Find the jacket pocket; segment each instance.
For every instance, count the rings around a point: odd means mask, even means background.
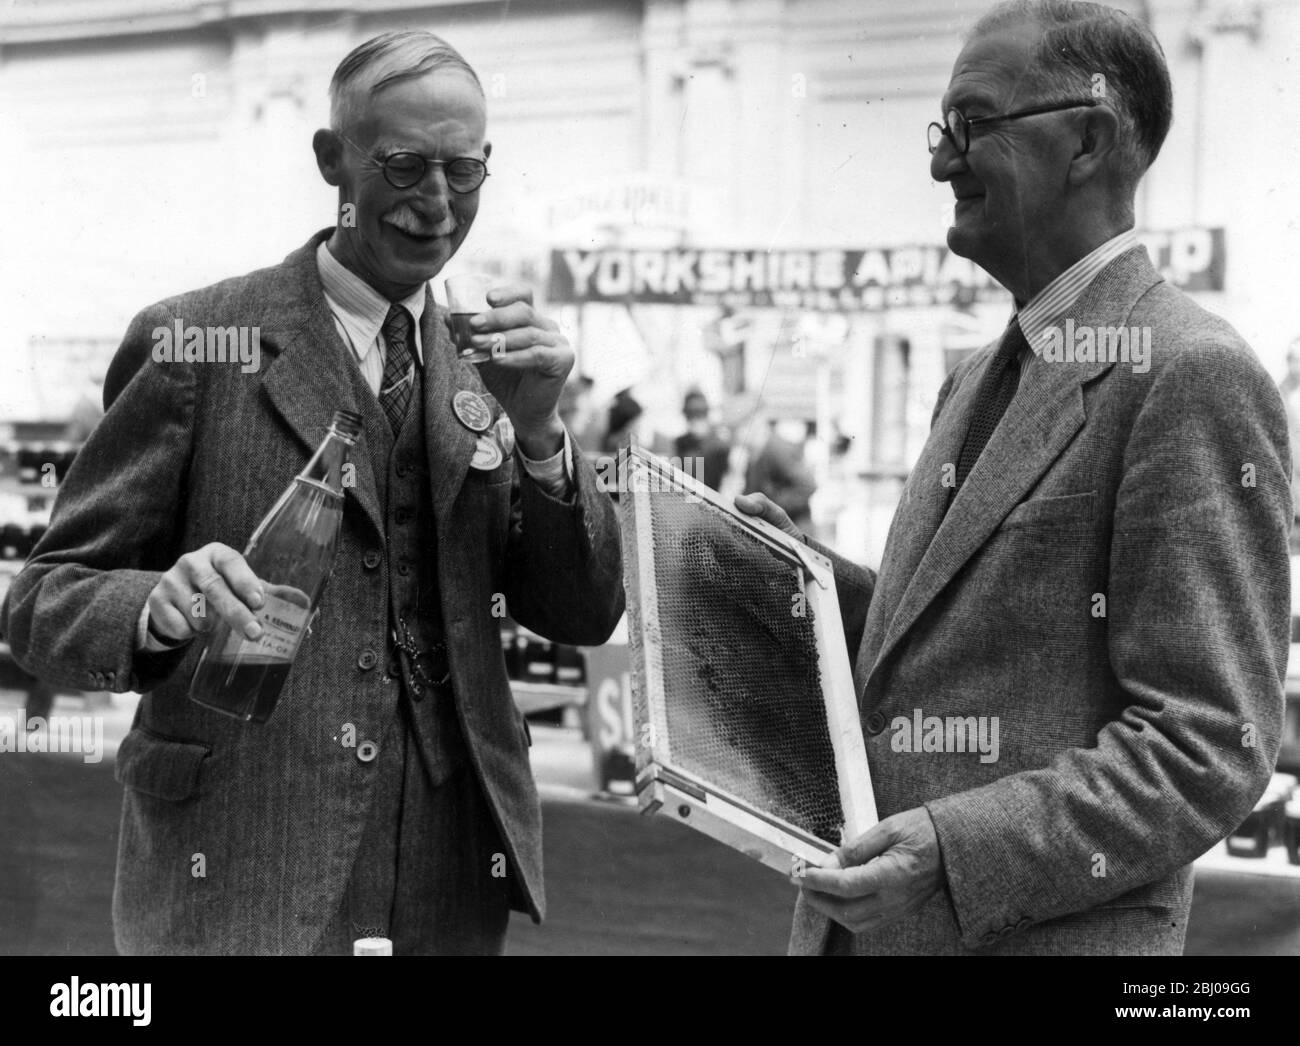
[[[1002,530],[1032,526],[1060,526],[1076,524],[1091,524],[1095,513],[1096,491],[1031,499],[1016,506],[1004,519],[1001,525]]]
[[[164,800],[181,801],[198,795],[203,762],[211,753],[211,747],[199,743],[166,738],[136,726],[122,740],[117,754],[114,773],[117,781],[127,787]]]

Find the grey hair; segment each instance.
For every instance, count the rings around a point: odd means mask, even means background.
[[[1043,96],[1034,98],[1034,104],[1049,104],[1097,96],[1096,85],[1101,84],[1100,98],[1113,109],[1119,123],[1117,178],[1130,198],[1142,176],[1156,159],[1172,122],[1172,88],[1164,53],[1151,30],[1139,20],[1116,8],[1079,0],[1009,0],[991,9],[974,24],[967,38],[1023,23],[1036,24],[1042,31],[1032,65],[1024,71],[1022,83]]]
[[[475,71],[457,50],[439,36],[423,30],[402,30],[388,32],[369,39],[352,50],[335,69],[329,88],[331,129],[341,132],[353,126],[361,107],[361,95],[371,96],[393,84],[425,75],[439,68],[456,68],[467,74],[482,94],[483,88]]]

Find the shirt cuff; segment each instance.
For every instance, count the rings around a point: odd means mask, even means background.
[[[573,487],[573,471],[572,453],[569,434],[565,428],[563,448],[550,457],[541,461],[529,459],[520,448],[518,452],[526,472],[546,493],[559,500],[565,500]]]
[[[148,629],[149,617],[149,607],[147,601],[142,610],[137,624],[136,649],[147,653],[158,653],[173,650],[187,643],[190,640],[181,640],[170,643],[162,641],[153,635]]]

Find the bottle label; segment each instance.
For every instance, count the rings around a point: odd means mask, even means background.
[[[306,628],[311,612],[310,608],[267,592],[263,606],[256,614],[264,632],[258,640],[249,640],[240,633],[231,630],[222,654],[223,658],[241,657],[245,661],[289,661],[295,656],[297,647]],[[298,593],[300,599],[305,597]]]

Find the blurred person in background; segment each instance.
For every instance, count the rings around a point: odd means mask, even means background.
[[[683,412],[688,430],[673,440],[672,454],[684,463],[680,466],[715,491],[720,490],[726,474],[731,449],[729,443],[723,439],[711,423],[709,401],[701,391],[693,389],[686,394],[683,404]],[[700,459],[703,470],[697,469],[693,459]],[[691,459],[690,467],[684,464]]]
[[[804,459],[804,441],[807,431],[806,423],[800,420],[767,418],[766,423],[767,435],[757,452],[750,457],[745,476],[745,491],[761,492],[780,508],[803,533],[812,536],[811,499],[816,490],[816,483],[811,470]]]
[[[607,454],[613,454],[633,441],[639,443],[638,423],[644,412],[641,404],[632,396],[630,388],[618,391],[612,401],[607,412],[607,422],[605,432],[601,440],[601,450]]]

